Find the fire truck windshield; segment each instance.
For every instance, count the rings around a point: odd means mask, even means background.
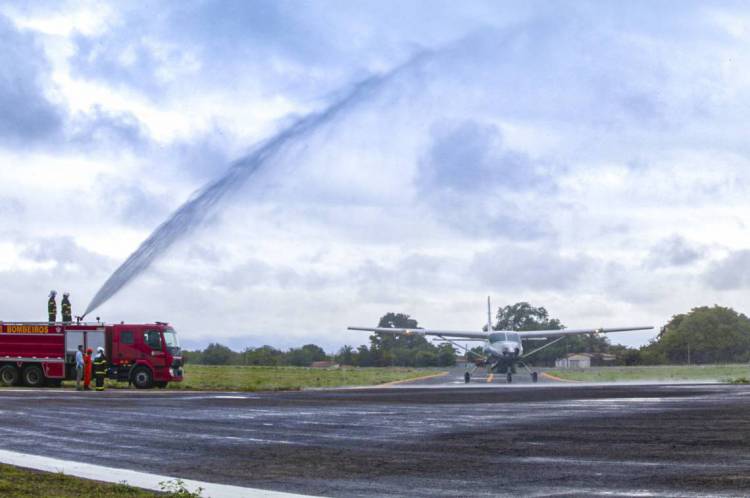
[[[167,328],[163,333],[165,344],[170,354],[175,355],[180,355],[180,347],[178,339],[176,332],[171,328]]]

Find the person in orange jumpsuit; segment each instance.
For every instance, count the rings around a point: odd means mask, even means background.
[[[84,357],[84,390],[91,390],[90,385],[92,377],[92,354],[93,352],[91,348],[88,348]]]

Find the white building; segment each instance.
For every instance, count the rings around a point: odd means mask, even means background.
[[[567,357],[557,359],[554,365],[558,368],[570,369],[579,368],[590,368],[593,360],[595,365],[608,365],[613,363],[616,358],[614,355],[603,353],[571,353],[565,356]]]

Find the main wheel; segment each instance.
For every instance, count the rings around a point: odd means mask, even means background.
[[[22,373],[23,379],[24,384],[29,387],[40,387],[45,383],[45,378],[42,369],[39,365],[29,365],[24,368]]]
[[[20,377],[18,369],[12,365],[5,365],[0,368],[0,383],[4,386],[8,387],[17,385]]]
[[[471,379],[471,375],[469,372],[465,372],[464,379],[464,380],[466,384],[470,383]]]
[[[153,378],[152,374],[150,370],[144,367],[139,367],[132,373],[132,381],[136,388],[141,389],[149,389],[153,387]]]
[[[532,382],[536,383],[538,380],[538,373],[536,372],[532,372],[531,375]]]
[[[512,383],[512,373],[510,371],[507,373],[506,380],[507,378],[507,383]]]

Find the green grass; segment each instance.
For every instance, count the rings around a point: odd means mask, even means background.
[[[750,375],[750,364],[727,364],[725,365],[674,365],[652,366],[614,367],[595,367],[588,369],[567,370],[563,369],[550,370],[546,373],[568,380],[595,382],[642,381],[647,380],[666,381],[728,381]]]
[[[184,381],[169,384],[168,389],[181,390],[257,391],[296,390],[307,388],[337,387],[346,386],[367,386],[437,374],[445,370],[431,369],[392,367],[369,368],[359,368],[349,367],[329,369],[294,367],[246,366],[223,365],[215,366],[189,364],[184,367]],[[128,384],[107,379],[105,385],[107,389],[119,389],[128,388]],[[66,388],[75,388],[75,381],[66,381],[62,384]]]
[[[188,364],[185,368],[184,381],[169,384],[169,389],[252,391],[279,390],[294,390],[309,388],[374,385],[440,373],[440,370],[389,367],[383,368],[347,368],[325,369],[294,367],[228,366],[212,366]]]
[[[174,497],[181,495],[178,493],[160,494],[120,484],[109,484],[72,477],[59,473],[48,473],[22,469],[8,465],[0,464],[0,496],[6,497],[23,498],[51,497],[70,498],[90,497],[95,498],[140,498],[161,496]]]

